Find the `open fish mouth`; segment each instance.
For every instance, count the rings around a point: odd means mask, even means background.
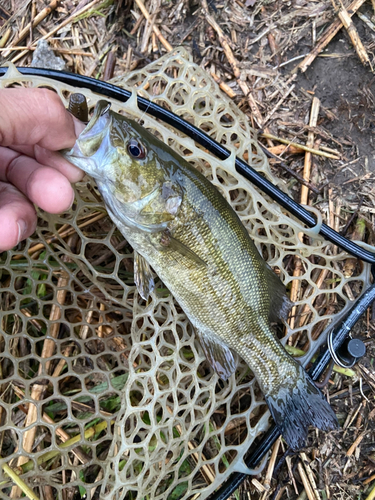
[[[96,104],[93,114],[87,125],[77,139],[71,150],[65,150],[61,152],[65,159],[71,162],[84,171],[96,179],[102,177],[105,172],[105,165],[109,162],[105,154],[101,154],[101,151],[108,150],[109,132],[111,125],[112,119],[109,112],[111,105],[108,101],[101,100]]]

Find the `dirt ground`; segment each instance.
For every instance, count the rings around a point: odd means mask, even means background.
[[[315,187],[306,201],[322,210],[326,219],[331,203],[341,207],[341,231],[354,213],[351,225],[345,230],[350,239],[360,218],[365,224],[364,241],[374,245],[375,187],[375,76],[371,69],[375,67],[375,1],[353,1],[361,17],[348,10],[368,58],[368,64],[362,63],[347,29],[341,27],[332,40],[321,48],[304,72],[297,68],[338,18],[341,2],[293,0],[215,0],[199,2],[192,0],[148,0],[143,3],[165,41],[173,47],[181,45],[190,48],[196,63],[207,69],[222,84],[222,88],[247,115],[256,128],[279,138],[305,145],[312,131],[312,147],[330,153],[331,158],[313,154],[309,177],[304,179]],[[328,396],[344,427],[327,440],[321,433],[311,431],[305,457],[279,449],[269,485],[265,490],[263,476],[247,479],[232,498],[244,500],[270,499],[311,500],[370,500],[375,498],[375,419],[373,365],[375,354],[375,310],[371,309],[356,328],[355,333],[366,341],[367,355],[356,368],[357,377],[353,379],[336,374],[330,382]],[[80,30],[87,29],[88,37],[82,37],[75,23],[71,23],[50,40],[51,45],[68,70],[103,79],[143,66],[167,52],[166,44],[145,20],[138,2],[130,0],[109,0],[93,5],[80,22]],[[32,30],[32,41],[28,30],[21,40],[19,35],[25,27],[47,4],[42,1],[2,0],[0,10],[0,48],[29,47],[77,12],[89,5],[88,1],[64,0]],[[288,164],[289,172],[280,165],[280,159],[271,159],[272,170],[286,182],[296,200],[300,202],[301,182],[305,157],[304,152],[290,153],[277,140],[261,137],[262,144]],[[33,50],[1,52],[0,61],[12,60],[21,66],[31,65]],[[316,492],[304,481],[299,466],[301,459],[309,462],[316,484]],[[321,100],[317,126],[308,126],[313,96]],[[91,53],[90,57],[83,57],[80,51]]]

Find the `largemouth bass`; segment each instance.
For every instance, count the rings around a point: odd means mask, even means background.
[[[272,331],[269,322],[286,317],[289,307],[284,286],[260,255],[249,235],[233,209],[220,193],[202,174],[170,148],[134,121],[110,110],[110,103],[100,100],[89,123],[77,140],[72,150],[64,155],[69,161],[89,174],[95,179],[105,202],[109,215],[133,248],[135,257],[135,280],[141,297],[147,298],[154,286],[151,266],[172,293],[195,328],[206,357],[221,378],[226,379],[235,371],[236,367],[233,351],[237,352],[247,363],[256,377],[277,426],[290,448],[297,450],[304,446],[309,424],[326,431],[338,428],[337,419],[329,404],[298,362],[289,356]]]

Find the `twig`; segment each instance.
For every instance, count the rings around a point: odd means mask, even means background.
[[[373,31],[375,31],[375,26],[373,22],[364,14],[359,11],[357,11],[356,15]]]
[[[78,225],[78,228],[83,229],[81,228],[85,227],[106,217],[108,213],[103,212],[84,222]],[[57,231],[58,235],[63,239],[75,233],[76,229],[69,226],[68,225],[69,229],[63,231],[64,226]],[[38,243],[32,247],[28,250],[28,254],[30,255],[44,248],[45,247],[45,243]],[[52,236],[45,241],[48,245],[57,240],[57,236]],[[17,254],[14,258],[16,260],[17,258]],[[23,258],[21,254],[19,258]],[[90,214],[91,217],[94,214]]]
[[[312,105],[311,110],[309,124],[310,127],[316,127],[319,113],[320,106],[320,102],[318,98],[314,97],[312,101]],[[303,177],[306,181],[310,181],[311,164],[312,160],[311,153],[312,152],[307,150],[305,156],[303,175]],[[302,186],[301,191],[301,203],[307,205],[308,203],[308,191],[306,186]],[[306,145],[308,148],[312,148],[314,144],[314,140],[315,134],[311,131],[309,131]]]
[[[338,157],[332,154],[319,150],[297,143],[289,141],[290,140],[280,138],[272,134],[266,133],[264,132],[258,135],[261,137],[263,137],[267,138],[289,145],[300,148],[304,151],[306,151],[316,155],[337,160],[340,160],[340,157]]]
[[[208,464],[206,464],[202,466],[201,470],[205,480],[207,484],[212,484],[215,480],[215,472],[213,468]],[[188,445],[189,449],[193,451],[194,450],[196,449],[196,444],[189,440]],[[192,455],[193,459],[198,463],[200,458],[198,454],[199,453],[193,452]],[[180,424],[176,424],[176,428],[180,435],[184,432]],[[167,410],[172,416],[173,413],[170,407],[166,406]]]
[[[280,157],[275,154],[269,149],[273,148],[267,148],[259,142],[261,148],[268,157],[277,159],[277,166],[279,166],[289,173],[293,177],[298,180],[298,181],[316,194],[320,194],[320,190],[318,189],[309,182],[308,182],[299,174],[290,168],[282,161]],[[247,162],[248,158],[248,155],[244,153],[244,158]],[[283,149],[287,150],[289,146]]]
[[[279,47],[278,47],[272,30],[273,26],[270,26],[271,29],[267,36],[270,48],[272,53],[275,58],[277,65],[279,66],[281,62],[281,59],[279,51]],[[266,9],[263,5],[261,8],[262,16],[265,20],[267,16],[267,14]]]
[[[340,30],[343,25],[341,20],[335,20],[325,32],[320,39],[317,44],[311,52],[304,58],[302,62],[293,69],[293,72],[297,72],[299,68],[300,72],[305,72],[319,54],[328,44]],[[354,0],[349,6],[347,10],[350,17],[362,6],[365,0]]]
[[[106,58],[106,60],[103,74],[102,79],[103,81],[107,81],[111,79],[113,76],[114,71],[116,64],[116,58],[115,51],[112,49],[108,54]]]
[[[370,483],[374,480],[375,480],[375,474],[373,474],[373,475],[369,477],[365,480],[363,481],[363,485],[366,485]]]
[[[65,20],[43,36],[42,36],[40,40],[48,39],[48,38],[52,37],[55,33],[68,24],[72,22],[79,16],[89,10],[98,3],[103,0],[95,0],[84,6],[84,7],[67,18]],[[19,54],[14,58],[10,61],[14,63],[19,59],[23,57],[28,51],[28,47],[27,49]],[[33,42],[32,46],[36,46],[36,45],[39,40]]]
[[[62,53],[62,54],[86,56],[94,58],[95,57],[93,54],[80,50],[69,49],[65,48],[53,47],[52,51]],[[25,46],[14,46],[16,47],[12,47],[12,51],[25,51]],[[28,51],[34,51],[38,48],[32,46],[27,48]],[[0,47],[0,52],[3,52],[9,50],[7,47],[3,48]]]
[[[88,463],[89,459],[85,453],[84,453],[80,447],[78,447],[71,450],[72,453],[75,454],[78,459],[83,463]],[[64,442],[70,439],[70,437],[61,427],[57,427],[55,432],[60,438]],[[22,401],[25,397],[25,393],[20,388],[13,384],[12,387],[14,391]],[[66,364],[66,360],[63,358],[57,366],[54,372],[53,377],[57,376],[62,372],[56,373],[61,366]],[[51,424],[55,424],[55,421],[44,412],[42,415],[43,420]],[[65,350],[63,355],[66,356],[67,354],[67,350]]]
[[[165,38],[160,31],[158,27],[154,24],[152,29],[158,38],[159,40],[168,52],[172,52],[173,48]],[[141,0],[135,0],[135,1],[142,13],[145,18],[150,22],[151,22],[151,17],[144,4]]]
[[[141,44],[140,51],[143,55],[144,54],[148,52],[149,40],[151,36],[152,33],[153,35],[153,27],[155,22],[156,14],[154,13],[149,15],[151,16],[146,21],[145,27],[143,33],[143,39]]]
[[[237,82],[243,93],[246,96],[253,115],[259,127],[263,126],[263,120],[257,104],[248,87],[245,81],[241,80],[241,73],[239,69],[228,39],[214,18],[209,14],[207,0],[202,0],[201,5],[203,13],[208,23],[210,24],[217,34],[219,42],[223,49]]]
[[[50,328],[49,336],[53,338],[57,338],[60,328],[60,324],[55,322],[61,318],[62,312],[60,305],[64,304],[67,292],[67,286],[69,282],[69,276],[63,271],[58,281],[57,287],[58,289],[56,299],[59,305],[53,304],[50,315],[50,321],[55,321]],[[31,452],[37,429],[36,425],[24,433],[22,446],[24,451]],[[42,399],[46,387],[46,383],[35,383],[32,388],[30,399],[36,402]],[[55,342],[50,338],[44,340],[41,358],[52,358],[55,347]],[[37,421],[37,404],[30,403],[25,423],[25,428]],[[44,364],[46,365],[41,364],[39,370],[39,375],[48,374],[50,369],[51,359]],[[13,486],[10,497],[13,498],[20,496],[19,488]],[[27,456],[19,456],[17,464],[19,467],[28,461]],[[69,260],[64,255],[63,260]]]
[[[371,490],[368,496],[367,496],[365,500],[374,500],[375,498],[375,485]]]
[[[262,497],[262,500],[265,500],[269,492],[271,481],[273,474],[274,468],[281,441],[281,435],[274,444],[272,451],[265,478],[263,485],[266,489],[267,490]]]
[[[297,147],[289,145],[281,145],[280,143],[280,145],[267,148],[269,152],[279,157],[282,155],[287,154],[299,154],[303,153],[303,150]]]
[[[210,73],[211,76],[219,86],[221,90],[225,92],[230,98],[234,98],[237,95],[231,87],[221,80],[221,78],[213,71],[215,70],[211,68]]]
[[[8,28],[8,29],[4,34],[0,40],[0,48],[6,47],[5,46],[9,38],[12,32],[12,28]]]
[[[260,493],[267,492],[266,488],[255,478],[254,477],[251,481],[251,482]]]
[[[299,462],[297,467],[308,498],[310,500],[316,500],[316,499],[309,481],[301,463]]]
[[[285,487],[284,485],[276,495],[273,500],[281,500],[284,493],[287,488],[286,484]]]
[[[18,475],[13,469],[6,464],[2,464],[3,471],[7,474],[22,492],[23,493],[31,500],[39,500],[39,499],[31,489]]]
[[[139,28],[143,21],[145,19],[143,15],[133,10],[131,10],[131,12],[135,18],[136,20],[134,26],[130,32],[130,35],[133,36],[137,33]]]
[[[29,34],[31,29],[35,27],[49,15],[52,11],[56,9],[60,2],[60,0],[52,0],[48,6],[43,9],[40,13],[36,15],[34,19],[23,28],[16,39],[11,43],[16,46]],[[5,52],[4,57],[6,57],[10,54],[12,50],[12,46],[7,48],[9,49],[8,52]]]
[[[5,20],[9,20],[11,16],[10,15],[5,9],[4,7],[0,6],[0,18],[1,18]]]
[[[348,457],[352,456],[352,455],[365,436],[367,429],[361,433],[356,439],[350,447],[347,452],[346,455]]]
[[[290,456],[286,456],[285,460],[287,465],[289,476],[291,480],[296,494],[299,495],[299,493],[296,482],[294,476],[292,468],[291,458]]]
[[[34,22],[36,14],[36,7],[35,0],[32,0],[31,7],[31,19],[29,25],[29,31],[30,43],[32,42],[33,38],[33,32]]]
[[[300,455],[301,458],[311,485],[313,492],[315,496],[316,500],[321,500],[320,497],[315,480],[313,473],[306,455],[304,452],[301,452]]]
[[[372,68],[371,63],[366,50],[352,21],[347,11],[340,0],[341,5],[341,9],[338,11],[338,15],[343,25],[346,29],[351,40],[354,46],[359,58],[363,65],[367,66],[368,65]],[[335,7],[334,0],[331,0]]]
[[[58,445],[58,449],[47,452],[41,456],[37,457],[37,464],[40,465],[60,455],[63,450],[72,446],[78,443],[82,440],[81,433],[77,434],[77,435]],[[87,440],[91,438],[100,433],[108,427],[108,422],[105,420],[98,424],[84,431],[83,440]],[[34,469],[34,460],[30,460],[21,466],[22,472],[26,472]],[[109,423],[112,425],[115,421],[113,420]]]
[[[263,123],[266,124],[270,119],[273,115],[279,108],[284,101],[294,89],[296,85],[297,84],[294,84],[289,87],[289,88],[280,99],[276,105],[273,108],[265,118]]]
[[[319,112],[320,102],[318,98],[314,97],[312,103],[309,124],[310,127],[316,127]],[[307,150],[305,156],[303,176],[304,180],[308,182],[310,180],[311,162],[311,151]],[[292,280],[291,293],[291,300],[294,302],[298,300],[301,288],[301,280],[297,279]],[[298,278],[302,273],[302,263],[300,258],[296,255],[294,260],[295,266],[293,273],[293,278]],[[308,188],[302,184],[301,189],[300,200],[301,204],[308,205]],[[295,322],[297,307],[293,306],[289,317],[290,326],[293,330]],[[306,147],[311,149],[314,144],[314,133],[309,130]],[[303,233],[299,233],[298,237],[303,242]],[[290,345],[295,340],[292,335],[289,340]]]

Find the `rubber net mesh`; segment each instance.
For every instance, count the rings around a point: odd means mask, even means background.
[[[147,303],[141,299],[134,286],[132,250],[107,215],[95,185],[88,177],[76,185],[76,200],[70,211],[55,217],[38,210],[39,222],[34,235],[11,251],[0,254],[0,367],[1,371],[0,414],[1,465],[15,469],[38,498],[179,499],[205,498],[227,479],[231,472],[241,469],[242,457],[254,441],[269,425],[268,410],[247,366],[239,360],[237,372],[227,381],[220,381],[207,362],[186,316],[161,282],[157,283],[155,292]],[[311,355],[331,322],[369,285],[369,266],[358,266],[350,276],[344,270],[346,254],[335,255],[334,248],[319,237],[310,238],[311,244],[302,243],[299,234],[305,229],[292,217],[236,173],[233,160],[219,161],[188,138],[141,112],[133,100],[127,105],[112,100],[112,109],[130,114],[205,174],[223,194],[237,212],[261,252],[287,286],[296,278],[300,281],[300,298],[293,312],[293,328],[284,324],[284,343],[293,335],[293,344]],[[281,184],[272,174],[245,115],[222,93],[206,72],[194,64],[185,49],[178,49],[159,60],[114,82],[158,103],[200,127],[276,184]],[[10,66],[0,86],[48,87],[58,93],[66,105],[69,94],[78,90],[50,79],[23,76]],[[23,495],[2,469],[1,497],[19,498]],[[101,97],[89,91],[78,89],[86,95],[91,109]],[[300,276],[292,277],[296,262],[301,268]]]

